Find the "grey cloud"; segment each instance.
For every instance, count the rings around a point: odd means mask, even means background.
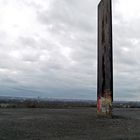
[[[33,26],[33,30],[30,34],[27,31],[15,37],[13,41],[10,40],[11,38],[8,33],[3,30],[0,31],[0,37],[4,39],[0,39],[0,83],[6,86],[0,88],[2,94],[15,96],[30,96],[35,97],[39,96],[44,97],[69,98],[96,99],[97,59],[97,5],[100,0],[89,0],[85,1],[77,0],[60,0],[62,1],[54,0],[50,1],[50,7],[48,1],[40,0],[42,1],[34,0],[26,0],[18,2],[34,11],[36,19],[36,23],[35,23],[37,30]],[[139,64],[139,51],[140,53],[139,44],[139,20],[127,22],[123,18],[116,10],[113,10],[113,26],[114,48],[114,91],[115,99],[119,100],[121,98],[122,100],[131,98],[135,99],[138,95],[140,79]],[[113,1],[114,8],[118,1]]]
[[[59,1],[55,0],[53,3],[53,7],[51,11],[49,11],[49,14],[47,11],[43,11],[39,13],[38,17],[40,21],[46,25],[51,24],[56,30],[54,31],[57,31],[64,28],[65,27],[69,28],[69,30],[73,30],[73,28],[76,32],[78,28],[79,29],[82,31],[84,30],[89,31],[94,29],[93,26],[96,15],[91,13],[93,13],[92,9],[94,9],[95,13],[96,11],[95,3],[94,5],[91,0],[87,0],[89,1],[85,3],[84,1],[77,1],[79,0],[69,2],[69,1],[62,0],[58,2]]]
[[[140,51],[138,45],[139,47],[139,41],[140,36],[139,27],[140,20],[139,19],[135,20],[135,16],[132,20],[126,20],[127,16],[126,18],[121,15],[121,14],[115,6],[115,4],[119,4],[117,0],[115,3],[114,1],[113,20],[113,25],[114,33],[113,31],[114,43],[114,87],[115,95],[116,99],[123,100],[134,100],[139,99],[138,95],[137,94],[140,89],[139,82],[140,84],[139,74],[140,76],[139,67],[139,61],[138,61],[140,58],[138,54]]]
[[[14,75],[10,74],[9,80],[16,80],[17,82],[14,89],[11,92],[18,91],[24,94],[34,94],[31,92],[37,91],[43,95],[54,97],[63,97],[70,98],[74,97],[85,98],[89,95],[91,98],[95,93],[95,85],[94,74],[97,72],[94,69],[96,64],[94,64],[96,55],[94,55],[96,51],[96,34],[93,32],[96,30],[96,26],[94,24],[96,18],[96,14],[95,4],[90,0],[87,2],[82,2],[77,0],[68,2],[64,0],[60,1],[54,1],[50,10],[44,9],[43,2],[45,6],[46,2],[41,1],[39,4],[39,2],[31,0],[27,2],[26,0],[21,3],[34,8],[38,17],[38,22],[42,31],[44,28],[44,36],[40,36],[38,33],[38,37],[34,35],[32,36],[25,33],[17,37],[14,44],[10,44],[7,46],[8,50],[11,45],[12,47],[9,51],[9,55],[5,54],[6,60],[2,60],[0,64],[10,71],[14,71],[18,72]],[[28,91],[17,87],[25,87],[25,89],[35,89]],[[48,34],[45,38],[47,32],[52,36],[48,38]],[[67,52],[67,48],[69,48],[71,52]],[[8,81],[3,81],[8,84]],[[91,11],[94,9],[95,13]],[[10,58],[11,62],[8,62]],[[92,54],[92,50],[93,51],[93,57]],[[94,85],[92,88],[92,84]]]

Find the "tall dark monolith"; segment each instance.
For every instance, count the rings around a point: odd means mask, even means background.
[[[112,111],[113,93],[113,58],[112,47],[113,49],[112,42],[112,7],[111,0],[101,0],[98,6],[98,71],[97,69],[98,73],[97,92],[97,115],[100,116],[112,116]]]

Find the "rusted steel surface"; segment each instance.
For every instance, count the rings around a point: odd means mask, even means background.
[[[97,97],[97,114],[100,115],[112,115],[112,110],[113,92],[113,65],[112,46],[112,11],[111,0],[101,0],[98,6],[98,78]]]

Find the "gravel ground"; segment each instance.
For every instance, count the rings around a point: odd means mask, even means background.
[[[109,119],[101,118],[97,118],[96,113],[96,108],[86,108],[64,109],[35,109],[0,109],[0,140],[140,140],[140,109],[134,109],[130,108],[126,109],[114,109],[114,115],[112,119],[108,118]]]

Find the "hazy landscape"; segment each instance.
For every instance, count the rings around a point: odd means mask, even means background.
[[[16,97],[10,97],[0,96],[0,107],[3,108],[62,108],[79,107],[96,107],[96,101],[94,100],[82,100],[64,99],[46,98],[34,98]],[[140,102],[130,101],[114,101],[113,103],[113,107],[118,108],[140,108]]]
[[[78,107],[91,107],[96,106],[96,102],[92,100],[78,100],[66,99],[62,99],[46,98],[31,98],[15,97],[0,97],[0,107],[3,108],[61,108]]]

